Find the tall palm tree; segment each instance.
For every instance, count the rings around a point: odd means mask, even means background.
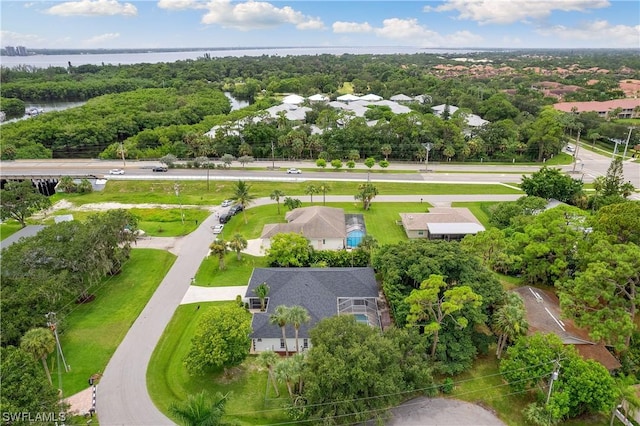
[[[24,351],[32,355],[37,360],[41,360],[48,379],[49,383],[52,384],[51,376],[45,359],[54,351],[56,343],[52,332],[46,328],[34,328],[25,333],[21,339],[20,346]]]
[[[285,348],[285,353],[287,357],[289,355],[287,342],[286,335],[286,325],[288,324],[289,320],[288,312],[289,308],[284,305],[280,305],[275,308],[274,313],[270,317],[270,323],[277,325],[281,327],[282,335],[282,339],[284,340]]]
[[[236,252],[237,256],[237,260],[241,260],[241,251],[248,247],[248,243],[246,239],[240,234],[236,233],[233,237],[228,243],[228,247]]]
[[[313,184],[308,184],[305,189],[305,193],[310,195],[310,201],[312,205],[313,203],[313,195],[319,193],[319,190],[317,186]]]
[[[261,311],[265,311],[265,301],[268,295],[270,290],[270,286],[265,282],[263,282],[263,283],[257,286],[253,289],[253,291],[260,300]]]
[[[235,184],[233,196],[230,199],[241,205],[243,209],[243,215],[246,225],[248,222],[246,216],[246,207],[252,203],[255,199],[254,195],[250,193],[251,186],[244,181],[240,180]]]
[[[274,351],[268,350],[269,351],[264,351],[259,354],[258,359],[259,364],[263,366],[268,369],[269,378],[271,382],[277,397],[281,396],[280,395],[274,372],[274,368],[280,358]]]
[[[221,420],[225,413],[225,408],[228,398],[228,393],[224,395],[217,392],[213,401],[205,391],[203,391],[195,395],[189,395],[187,400],[181,404],[172,403],[169,407],[169,411],[178,421],[182,426],[209,426],[224,425]]]
[[[325,205],[326,201],[326,193],[331,191],[331,189],[330,185],[326,182],[322,182],[318,184],[318,189],[323,195],[323,205]]]
[[[308,323],[311,319],[307,311],[304,307],[297,305],[288,308],[288,322],[292,324],[294,327],[295,332],[296,352],[300,354],[299,345],[299,338],[298,338],[300,326],[305,323]]]
[[[378,242],[372,235],[366,234],[359,243],[358,248],[359,248],[368,254],[368,265],[371,266],[371,259],[373,252],[378,246]]]
[[[279,201],[280,203],[280,198],[285,196],[285,193],[277,189],[270,194],[270,199],[275,200],[277,204],[277,209],[279,215],[280,213],[280,206]]]
[[[216,239],[209,247],[212,254],[218,257],[219,263],[219,270],[225,270],[225,256],[228,251],[228,245],[224,240],[220,239]]]
[[[528,324],[526,320],[526,315],[523,301],[516,293],[509,293],[505,304],[500,307],[494,315],[494,329],[499,335],[496,353],[497,358],[500,359],[502,352],[508,341],[513,341],[519,336],[525,335],[528,329]]]

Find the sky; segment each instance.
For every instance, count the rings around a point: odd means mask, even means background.
[[[0,0],[0,42],[2,46],[25,46],[29,48],[71,49],[269,47],[373,46],[405,46],[427,48],[640,48],[640,2],[636,0],[465,0],[409,1],[334,0],[310,1],[155,0],[139,1],[103,0],[54,1]]]

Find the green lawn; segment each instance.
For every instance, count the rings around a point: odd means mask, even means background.
[[[379,244],[395,243],[407,239],[406,235],[401,225],[395,223],[400,220],[399,212],[425,212],[431,206],[427,203],[413,202],[399,202],[387,203],[377,202],[373,200],[369,211],[364,211],[360,202],[330,203],[324,204],[329,207],[343,208],[346,213],[363,214],[367,231],[377,239]],[[235,216],[226,224],[222,234],[223,239],[228,240],[232,238],[235,233],[240,233],[246,239],[252,239],[259,238],[266,223],[285,223],[284,215],[288,210],[281,206],[281,214],[277,215],[277,205],[272,204],[246,209],[247,225],[244,221],[244,217],[242,213]],[[322,197],[315,196],[313,205],[322,205]],[[312,205],[309,203],[303,203],[304,208]]]
[[[267,267],[266,257],[256,257],[245,254],[241,254],[241,260],[238,260],[235,252],[227,254],[225,261],[225,270],[219,271],[219,260],[215,257],[209,257],[203,260],[195,277],[195,285],[209,287],[234,286],[243,286],[247,285],[254,268]]]
[[[129,260],[119,275],[107,278],[89,291],[97,297],[90,303],[70,306],[70,312],[58,316],[59,321],[63,326],[60,336],[61,344],[67,363],[71,368],[70,372],[62,374],[63,388],[66,397],[86,388],[89,377],[94,374],[103,372],[110,358],[174,262],[175,256],[166,251],[151,249],[134,249]],[[57,367],[52,369],[55,384]]]
[[[9,220],[0,224],[0,240],[3,240],[22,229],[21,225],[17,221],[13,220]]]
[[[183,236],[188,234],[197,228],[196,220],[199,224],[211,214],[208,210],[188,208],[181,209],[177,208],[167,209],[156,208],[150,209],[133,208],[128,210],[139,218],[139,228],[145,231],[147,236],[162,237],[170,237]],[[84,211],[63,209],[63,210],[56,211],[55,215],[72,214],[75,220],[84,221],[90,216],[99,212],[96,211]],[[54,224],[53,214],[41,222],[44,224]],[[184,215],[184,224],[181,216]]]
[[[169,181],[124,181],[109,181],[103,191],[98,191],[87,194],[57,194],[51,197],[53,203],[61,199],[65,199],[77,205],[106,202],[135,203],[176,204],[203,206],[208,205],[217,205],[233,194],[236,181],[212,181],[208,192],[206,181],[189,181],[181,182],[180,199],[175,195],[174,183]],[[399,182],[375,182],[380,195],[433,195],[456,194],[520,194],[521,192],[500,184],[427,183],[421,182],[411,183]],[[331,189],[326,195],[355,195],[359,182],[329,181]],[[309,182],[278,182],[277,188],[288,196],[296,197],[305,196],[305,189]],[[274,182],[249,182],[252,194],[257,197],[268,197],[274,190]],[[316,195],[319,200],[322,195]]]
[[[267,392],[267,372],[256,365],[254,356],[250,356],[241,366],[222,371],[216,371],[197,376],[190,376],[183,364],[183,360],[187,354],[199,319],[211,306],[221,303],[235,303],[233,302],[199,303],[200,310],[192,304],[179,306],[152,355],[147,375],[147,384],[151,398],[159,409],[168,416],[168,406],[173,402],[184,401],[189,394],[194,394],[204,390],[212,394],[232,392],[226,408],[227,418],[239,425],[256,425],[260,424],[286,422],[290,420],[281,407],[286,401],[287,396],[286,389],[282,386],[280,399],[272,399],[273,395]]]

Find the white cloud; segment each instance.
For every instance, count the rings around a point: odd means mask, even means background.
[[[640,42],[640,25],[633,26],[621,25],[613,25],[605,20],[599,20],[586,22],[576,27],[568,27],[560,25],[535,29],[537,33],[544,36],[576,41],[589,41],[591,46],[611,47],[612,46],[624,48],[637,48]]]
[[[159,0],[157,6],[162,9],[176,10],[191,9],[201,9],[206,8],[206,4],[199,2],[195,0]]]
[[[108,42],[119,38],[121,34],[117,33],[107,33],[95,36],[83,41],[84,46],[101,46],[104,42]]]
[[[4,30],[0,32],[0,37],[3,45],[7,45],[14,46],[18,45],[25,46],[31,46],[38,45],[46,40],[40,36],[34,34],[30,34],[18,33]]]
[[[417,19],[407,19],[392,18],[383,20],[383,27],[373,29],[379,37],[400,41],[413,45],[424,47],[458,47],[477,46],[482,39],[481,36],[472,33],[468,31],[459,31],[451,34],[445,35],[440,34],[418,23]]]
[[[530,19],[538,20],[548,17],[554,10],[563,11],[578,11],[583,12],[593,9],[605,8],[610,6],[609,0],[447,0],[445,4],[435,7],[426,6],[423,10],[427,12],[433,11],[438,12],[457,11],[459,19],[478,21],[481,24],[507,24]]]
[[[217,24],[225,27],[246,30],[271,28],[286,24],[291,24],[295,25],[297,29],[303,30],[324,28],[323,22],[318,18],[306,16],[300,12],[288,6],[278,8],[267,2],[248,0],[250,1],[239,3],[233,3],[229,0],[211,0],[207,5],[208,12],[203,16],[202,21],[205,24]]]
[[[362,23],[352,22],[335,21],[332,26],[334,33],[368,33],[373,31],[373,27],[367,22]]]
[[[137,16],[137,9],[132,3],[122,3],[116,0],[82,0],[76,1],[60,3],[46,10],[46,13],[53,15],[66,16],[112,16],[116,15],[133,16]]]

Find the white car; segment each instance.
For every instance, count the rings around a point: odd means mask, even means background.
[[[302,173],[300,169],[294,168],[289,168],[286,173],[289,174],[300,174]]]
[[[214,234],[220,234],[222,231],[224,227],[224,225],[222,224],[218,224],[212,227],[213,233]]]
[[[224,200],[221,205],[221,207],[227,207],[231,206],[233,202],[231,201],[233,200]]]
[[[125,173],[124,170],[120,169],[111,169],[109,172],[110,175],[123,175]]]

